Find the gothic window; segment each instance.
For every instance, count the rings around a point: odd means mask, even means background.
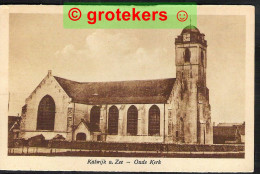
[[[38,107],[37,122],[37,130],[54,130],[55,112],[55,103],[52,97],[48,95],[45,95],[40,102]]]
[[[131,135],[137,135],[137,131],[138,117],[138,112],[137,108],[134,105],[130,106],[130,107],[127,112],[127,133]]]
[[[100,119],[100,107],[96,106],[93,106],[90,112],[90,123],[94,131],[99,131]]]
[[[79,141],[86,141],[86,134],[84,133],[78,133],[76,136],[76,140]]]
[[[191,53],[189,49],[187,48],[186,47],[184,54],[184,61],[186,62],[190,62]]]
[[[108,123],[108,133],[111,134],[118,134],[118,124],[119,112],[117,107],[115,106],[113,106],[109,108]]]
[[[154,105],[149,109],[149,117],[148,132],[149,135],[159,135],[160,133],[160,108],[159,110],[158,106]]]

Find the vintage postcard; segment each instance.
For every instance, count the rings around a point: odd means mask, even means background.
[[[118,171],[181,172],[253,172],[254,148],[254,26],[254,6],[196,6],[196,17],[191,17],[190,13],[184,10],[170,16],[166,8],[150,11],[136,12],[134,8],[130,11],[120,6],[108,12],[93,11],[87,14],[81,13],[78,8],[70,8],[68,14],[64,6],[0,6],[1,37],[0,52],[1,66],[0,103],[1,141],[0,146],[1,156],[0,169],[11,170]],[[173,27],[163,22],[173,17],[182,24]],[[118,27],[109,23],[114,19],[122,22]],[[80,18],[85,18],[84,24],[75,22]],[[135,18],[143,23],[134,26]],[[104,25],[99,21],[106,20]],[[158,24],[154,25],[157,19]]]

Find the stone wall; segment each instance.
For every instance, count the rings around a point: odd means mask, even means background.
[[[113,135],[109,135],[106,137],[106,141],[109,142],[126,142],[137,143],[135,142],[144,143],[161,142],[165,141],[163,140],[163,136],[129,136]]]
[[[168,133],[168,131],[166,128],[164,132],[164,124],[168,126],[168,115],[165,111],[165,116],[164,113],[164,104],[155,104],[159,107],[160,111],[160,136],[156,137],[157,136],[148,136],[148,124],[149,110],[152,105],[153,107],[153,104],[134,104],[134,106],[136,106],[138,110],[138,131],[137,136],[128,136],[127,133],[127,112],[129,108],[132,104],[118,104],[114,105],[111,104],[107,105],[97,105],[101,108],[100,117],[100,128],[102,133],[105,134],[107,133],[108,123],[108,115],[109,109],[112,105],[117,107],[119,111],[118,130],[118,135],[108,135],[107,137],[107,141],[121,141],[123,142],[127,140],[130,142],[141,142],[145,140],[145,142],[163,142],[163,139],[164,133],[166,137]],[[75,127],[79,123],[81,119],[86,119],[84,120],[90,121],[90,114],[91,108],[96,105],[87,105],[75,103],[75,105],[73,104],[69,106],[73,107],[76,106],[75,107],[75,114],[74,123]],[[147,138],[140,138],[141,136],[145,136]],[[164,116],[165,118],[165,123],[164,120]],[[73,108],[71,109],[74,110]]]
[[[23,114],[23,125],[21,128],[21,137],[27,139],[33,136],[42,134],[47,140],[52,138],[58,134],[63,135],[68,141],[75,140],[76,132],[72,132],[74,126],[75,127],[80,123],[81,119],[83,119],[89,122],[90,120],[90,114],[91,108],[95,105],[90,105],[75,103],[71,102],[71,100],[65,92],[60,86],[50,72],[49,73],[26,100],[26,104],[27,108],[26,113]],[[168,105],[160,104],[156,104],[160,110],[160,136],[148,136],[148,125],[149,109],[154,104],[134,104],[138,110],[138,131],[137,136],[131,136],[127,135],[127,112],[129,108],[132,104],[115,104],[119,111],[118,130],[118,135],[106,136],[108,141],[119,141],[126,142],[124,141],[135,142],[163,142],[163,138],[168,135],[168,126],[165,130],[163,125],[168,125],[168,112],[163,112],[167,109]],[[37,130],[37,119],[38,107],[41,100],[45,95],[50,95],[53,99],[55,103],[55,116],[54,131]],[[107,134],[108,122],[108,116],[109,108],[114,105],[109,104],[107,105],[98,105],[101,109],[100,116],[100,129],[102,134]],[[88,138],[92,136],[87,135]]]
[[[74,134],[73,139],[76,140],[76,135],[79,133],[85,133],[86,135],[86,139],[87,141],[91,141],[92,140],[92,136],[91,133],[86,127],[82,121],[78,126],[77,129],[72,133]]]
[[[210,114],[210,107],[209,103],[208,90],[206,86],[206,57],[205,48],[198,44],[194,44],[190,43],[188,44],[182,44],[176,45],[176,57],[175,61],[176,67],[176,81],[172,92],[170,97],[168,101],[169,105],[169,122],[168,126],[170,132],[168,137],[169,141],[176,142],[194,144],[192,143],[208,144],[212,144],[213,137],[212,134],[212,128]],[[184,60],[184,56],[185,48],[189,48],[190,52],[190,61],[186,62]],[[201,55],[202,49],[204,52],[204,64],[202,65]]]

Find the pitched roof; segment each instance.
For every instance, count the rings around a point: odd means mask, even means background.
[[[83,119],[82,118],[78,125],[77,124],[74,128],[74,130],[76,130],[82,122],[84,125],[89,131],[94,132],[95,131],[96,132],[100,132],[100,130],[98,126],[96,125],[91,124],[87,121]]]
[[[54,77],[68,95],[68,96],[72,98],[72,101],[77,103],[92,104],[90,105],[97,104],[133,104],[131,103],[145,104],[166,103],[169,97],[173,87],[176,78],[163,79],[153,80],[141,80],[125,81],[103,82],[78,82],[54,76]]]
[[[232,124],[232,126],[224,126],[224,124],[219,125],[221,126],[217,125],[219,126],[214,126],[213,129],[213,135],[216,136],[225,136],[229,137],[234,136],[238,133],[241,135],[245,135],[245,125],[243,124]]]

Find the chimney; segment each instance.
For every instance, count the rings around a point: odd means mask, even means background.
[[[48,70],[48,77],[52,76],[52,70]]]

